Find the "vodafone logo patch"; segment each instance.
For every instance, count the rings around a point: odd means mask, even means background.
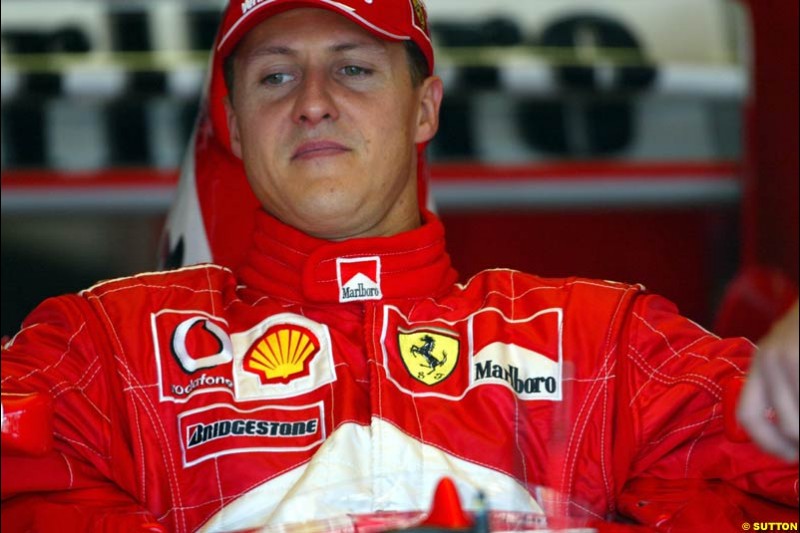
[[[337,258],[336,262],[339,291],[339,302],[345,302],[375,300],[380,300],[382,296],[380,275],[381,271],[380,257],[347,258]]]
[[[151,322],[156,370],[158,374],[159,400],[183,403],[196,394],[223,392],[233,394],[233,384],[231,364],[233,360],[233,348],[231,339],[227,331],[228,325],[224,319],[198,310],[177,310],[165,309],[151,315]]]

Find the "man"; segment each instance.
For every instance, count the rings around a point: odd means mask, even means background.
[[[410,0],[233,1],[225,14],[216,47],[209,110],[213,125],[202,142],[218,142],[238,158],[263,209],[256,217],[252,246],[236,274],[217,266],[200,266],[102,283],[79,294],[46,301],[3,350],[3,394],[45,391],[55,399],[55,451],[42,457],[3,457],[3,526],[13,529],[137,525],[179,531],[238,530],[313,521],[315,529],[392,528],[415,523],[441,477],[451,477],[468,507],[485,493],[493,528],[609,526],[608,520],[631,520],[667,530],[707,525],[740,529],[743,520],[797,520],[797,469],[723,436],[721,399],[725,381],[745,372],[753,346],[741,340],[721,340],[677,315],[673,305],[634,286],[580,279],[547,280],[508,270],[485,271],[460,286],[445,251],[442,224],[418,202],[417,150],[435,134],[443,86],[436,76],[424,7]]]

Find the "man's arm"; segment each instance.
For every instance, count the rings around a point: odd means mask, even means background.
[[[156,521],[155,517],[135,502],[131,497],[112,485],[88,489],[50,493],[37,493],[20,496],[3,501],[1,527],[4,532],[46,532],[69,533],[117,533],[121,532],[142,533],[164,533],[168,530]]]
[[[763,453],[752,443],[733,442],[726,437],[723,428],[723,391],[728,380],[744,375],[748,368],[754,347],[744,339],[721,339],[679,315],[671,303],[657,296],[647,295],[640,298],[631,314],[627,328],[627,346],[619,363],[616,443],[620,452],[616,458],[621,491],[618,498],[622,513],[654,525],[661,520],[663,528],[719,525],[723,515],[737,528],[747,519],[777,520],[786,516],[797,520],[797,467]]]
[[[738,418],[749,434],[764,450],[789,460],[797,460],[800,428],[800,411],[798,407],[798,396],[800,392],[800,357],[798,325],[798,304],[797,300],[790,310],[774,325],[769,333],[759,344],[759,351],[755,357],[740,399],[738,409]]]
[[[52,400],[52,445],[41,449],[14,449],[4,446],[2,457],[2,530],[29,530],[80,531],[80,524],[92,524],[89,530],[104,531],[104,524],[146,524],[155,520],[134,500],[134,483],[125,484],[124,479],[132,477],[132,462],[122,451],[125,447],[114,441],[122,431],[120,419],[120,398],[113,393],[120,388],[108,385],[109,373],[102,341],[103,334],[88,303],[76,295],[47,300],[28,316],[19,333],[2,347],[2,392],[4,397],[34,393]]]

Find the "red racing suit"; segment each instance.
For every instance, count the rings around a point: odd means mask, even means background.
[[[745,520],[797,520],[798,468],[762,454],[752,444],[727,441],[722,430],[721,396],[725,380],[745,373],[754,346],[742,339],[722,340],[678,314],[671,303],[636,286],[574,278],[549,280],[510,270],[488,270],[459,285],[449,262],[441,223],[427,212],[423,227],[395,236],[333,243],[315,240],[261,213],[249,258],[237,273],[208,265],[103,282],[81,293],[48,300],[38,307],[2,351],[2,393],[47,392],[55,402],[55,450],[42,457],[2,456],[3,530],[97,528],[156,522],[172,532],[237,530],[315,520],[427,509],[435,483],[445,474],[453,479],[467,508],[482,490],[494,520],[541,517],[537,524],[589,524],[624,518],[666,530],[708,526],[738,529]]]

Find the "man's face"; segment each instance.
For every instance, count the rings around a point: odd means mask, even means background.
[[[250,184],[266,210],[286,223],[316,237],[335,240],[361,236],[392,235],[419,225],[419,216],[416,189],[416,143],[428,141],[436,131],[442,91],[441,81],[433,76],[413,88],[404,45],[379,39],[343,17],[322,9],[295,9],[273,16],[249,32],[239,44],[234,61],[234,82],[231,100],[226,105],[233,152],[242,159]]]

